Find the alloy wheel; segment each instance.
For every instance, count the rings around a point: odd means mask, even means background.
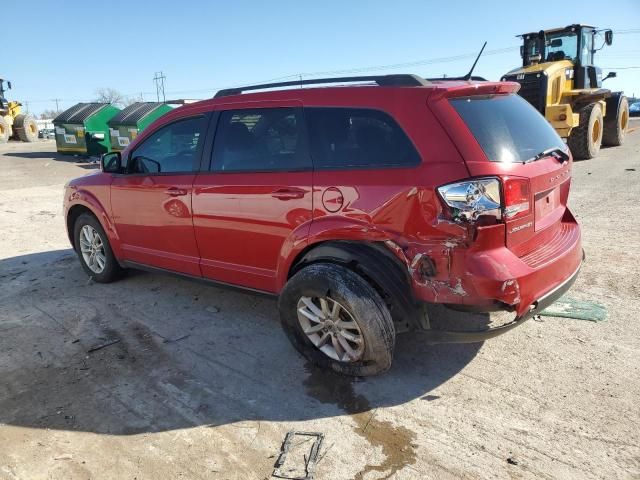
[[[99,274],[103,271],[106,265],[106,255],[103,241],[101,238],[99,233],[90,225],[84,225],[80,232],[80,248],[83,259],[88,268],[94,273]]]
[[[346,308],[330,297],[312,297],[302,296],[298,302],[297,307],[298,321],[303,331],[312,344],[326,355],[334,360],[351,363],[360,360],[364,354],[365,346],[364,337],[356,321]]]

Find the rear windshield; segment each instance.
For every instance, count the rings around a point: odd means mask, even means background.
[[[556,148],[567,149],[566,145],[551,126],[538,111],[518,95],[498,95],[496,96],[476,96],[453,99],[449,101],[463,119],[477,140],[489,160],[500,162],[526,162],[545,150]]]

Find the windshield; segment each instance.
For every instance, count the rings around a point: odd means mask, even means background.
[[[451,104],[466,123],[490,161],[511,163],[528,161],[545,150],[556,148],[566,151],[567,147],[552,127],[539,112],[518,95],[475,96],[449,100]]]
[[[546,62],[563,60],[567,59],[576,62],[578,55],[578,37],[576,32],[570,31],[561,31],[557,32],[551,32],[546,34],[545,51],[545,57],[539,61]],[[536,35],[532,35],[525,37],[525,59],[531,58],[541,54],[539,47],[539,42]]]

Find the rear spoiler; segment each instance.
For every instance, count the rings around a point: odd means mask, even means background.
[[[460,84],[454,85],[449,84],[444,88],[435,88],[432,95],[435,97],[448,97],[446,98],[480,95],[507,94],[516,93],[520,88],[520,84],[516,82],[460,82]]]

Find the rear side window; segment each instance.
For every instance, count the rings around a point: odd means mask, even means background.
[[[265,108],[261,109],[230,110],[221,112],[216,132],[212,157],[212,170],[225,172],[270,171],[292,171],[311,168],[311,164],[301,142],[299,108]]]
[[[420,163],[420,157],[410,140],[394,119],[385,112],[369,109],[337,108],[318,108],[304,108],[309,132],[310,152],[315,169],[364,168],[374,168],[404,166],[413,166]]]
[[[566,145],[542,115],[524,99],[517,95],[498,95],[496,96],[478,96],[455,99],[450,100],[451,104],[466,123],[480,145],[489,160],[500,162],[523,162],[531,159],[545,150],[552,148],[560,148],[566,151]]]

